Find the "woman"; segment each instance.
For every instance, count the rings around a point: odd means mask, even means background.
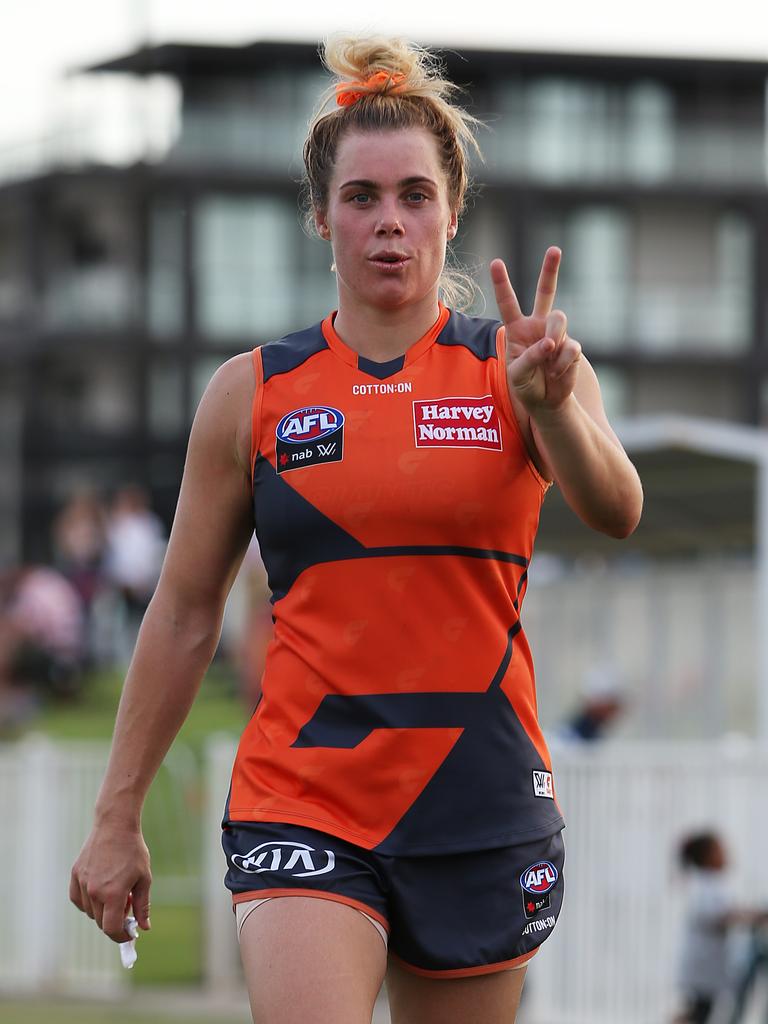
[[[561,251],[551,247],[545,255],[532,315],[523,315],[501,259],[490,266],[502,323],[452,313],[438,301],[447,242],[455,236],[466,189],[472,119],[447,100],[451,88],[426,54],[396,40],[338,40],[326,48],[325,62],[338,77],[335,108],[315,118],[304,149],[308,188],[316,232],[331,243],[339,294],[339,310],[321,324],[228,362],[214,375],[195,417],[174,528],[162,576],[143,624],[120,706],[111,758],[96,810],[96,825],[73,870],[71,897],[113,940],[126,940],[122,917],[129,898],[141,928],[149,927],[149,857],[138,826],[141,804],[151,779],[186,714],[215,646],[225,597],[255,524],[273,592],[276,635],[268,654],[261,702],[241,741],[225,815],[224,841],[254,1022],[367,1022],[386,970],[395,1024],[514,1020],[527,962],[554,925],[562,898],[562,826],[549,759],[536,719],[532,666],[518,615],[541,502],[552,479],[584,522],[615,537],[627,536],[639,520],[642,498],[637,476],[605,417],[595,376],[553,305]]]

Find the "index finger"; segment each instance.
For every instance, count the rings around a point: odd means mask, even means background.
[[[534,306],[532,315],[536,317],[546,317],[552,309],[556,292],[558,273],[562,252],[558,247],[551,246],[546,251],[537,285]]]
[[[510,324],[523,315],[517,298],[511,284],[505,263],[500,259],[493,259],[489,266],[498,309],[505,324]]]

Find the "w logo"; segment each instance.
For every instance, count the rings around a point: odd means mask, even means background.
[[[279,842],[271,841],[259,845],[244,855],[235,854],[231,858],[233,865],[245,873],[280,872],[296,877],[305,877],[329,873],[335,866],[335,854],[331,850],[317,851],[305,844],[290,842]]]
[[[327,456],[332,455],[336,448],[336,441],[329,444],[318,443],[317,447],[319,452],[321,456]]]

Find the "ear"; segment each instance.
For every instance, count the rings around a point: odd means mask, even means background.
[[[449,241],[453,239],[456,236],[458,228],[458,215],[456,211],[453,211],[447,228],[447,237]]]
[[[321,211],[315,211],[314,217],[316,229],[320,237],[326,240],[331,240],[331,231],[326,220],[325,213]]]

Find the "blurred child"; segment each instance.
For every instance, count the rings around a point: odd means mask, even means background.
[[[733,990],[728,958],[728,931],[735,925],[754,925],[768,921],[767,912],[734,907],[729,890],[726,869],[728,862],[727,853],[721,837],[714,831],[703,831],[688,836],[681,842],[678,853],[681,866],[686,871],[688,886],[685,926],[679,978],[684,998],[684,1009],[675,1024],[707,1024],[714,1019],[713,1015],[719,1000]]]

